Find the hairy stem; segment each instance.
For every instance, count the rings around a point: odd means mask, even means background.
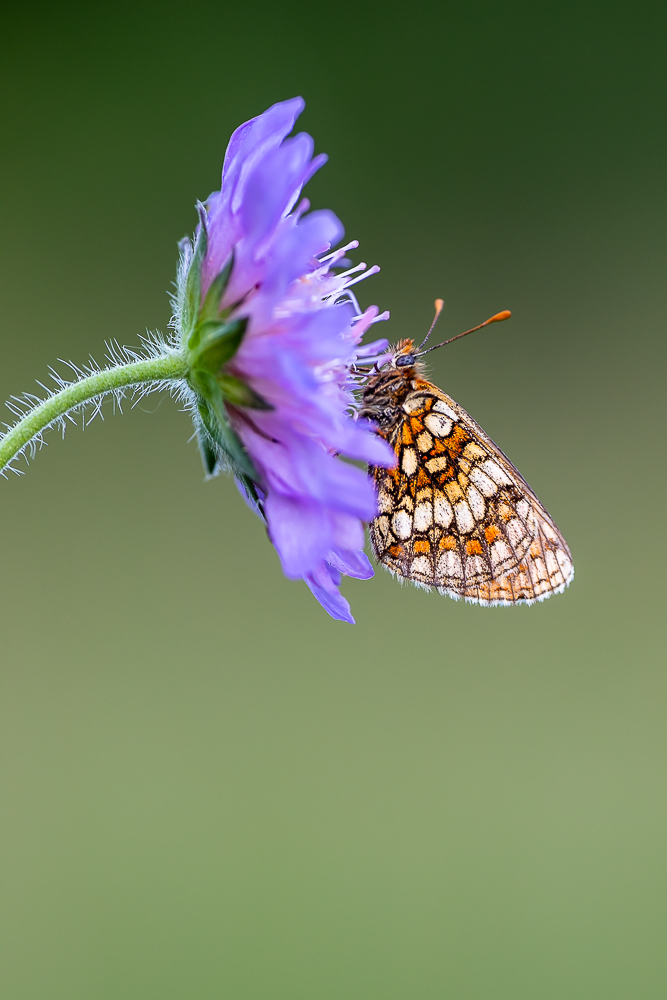
[[[115,366],[83,378],[49,397],[37,405],[13,426],[0,441],[0,471],[37,435],[51,424],[81,404],[107,393],[130,386],[159,381],[171,381],[183,378],[187,370],[186,362],[180,355],[173,353]]]

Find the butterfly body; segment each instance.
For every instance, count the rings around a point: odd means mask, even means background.
[[[563,591],[573,578],[572,558],[565,540],[542,504],[509,460],[462,407],[423,376],[422,366],[416,360],[412,340],[403,340],[395,347],[390,364],[367,379],[363,392],[361,415],[375,421],[379,432],[394,448],[397,458],[396,468],[369,467],[378,491],[378,513],[370,524],[371,545],[380,563],[391,572],[418,585],[481,605],[529,604]]]

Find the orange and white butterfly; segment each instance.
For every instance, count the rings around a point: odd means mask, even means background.
[[[396,468],[369,467],[378,490],[378,514],[370,524],[371,545],[380,563],[391,572],[424,588],[436,587],[440,593],[486,606],[529,604],[563,591],[574,576],[572,557],[563,536],[535,494],[500,449],[461,406],[425,378],[412,340],[400,340],[387,361],[364,381],[361,415],[376,421],[378,432],[396,449]],[[510,312],[502,312],[474,329],[509,318]],[[436,300],[436,320],[442,307],[442,300]]]

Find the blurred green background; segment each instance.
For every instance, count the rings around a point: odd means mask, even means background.
[[[205,483],[188,419],[168,398],[152,397],[130,413],[51,437],[26,476],[2,483],[1,649],[2,993],[10,1000],[437,1000],[660,1000],[667,995],[667,692],[664,623],[665,504],[666,8],[662,3],[506,2],[378,4],[139,4],[19,6],[4,14],[0,42],[0,280],[1,398],[32,388],[56,359],[103,358],[106,337],[132,345],[146,328],[165,328],[178,239],[195,226],[194,201],[216,187],[227,137],[239,123],[297,92],[309,102],[300,124],[331,159],[308,189],[314,207],[332,207],[382,274],[361,287],[361,302],[391,309],[393,338],[425,332],[436,295],[447,301],[440,332],[449,336],[507,307],[513,320],[432,355],[434,378],[479,420],[535,488],[570,542],[578,574],[568,593],[531,608],[483,610],[398,585],[387,575],[345,585],[358,625],[331,622],[302,585],[284,580],[274,551],[228,479]]]

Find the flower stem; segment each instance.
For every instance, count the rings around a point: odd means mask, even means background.
[[[115,390],[151,382],[179,380],[188,372],[185,359],[175,352],[150,358],[112,367],[83,378],[50,396],[31,410],[0,439],[0,471],[37,435],[51,424],[81,404]]]

